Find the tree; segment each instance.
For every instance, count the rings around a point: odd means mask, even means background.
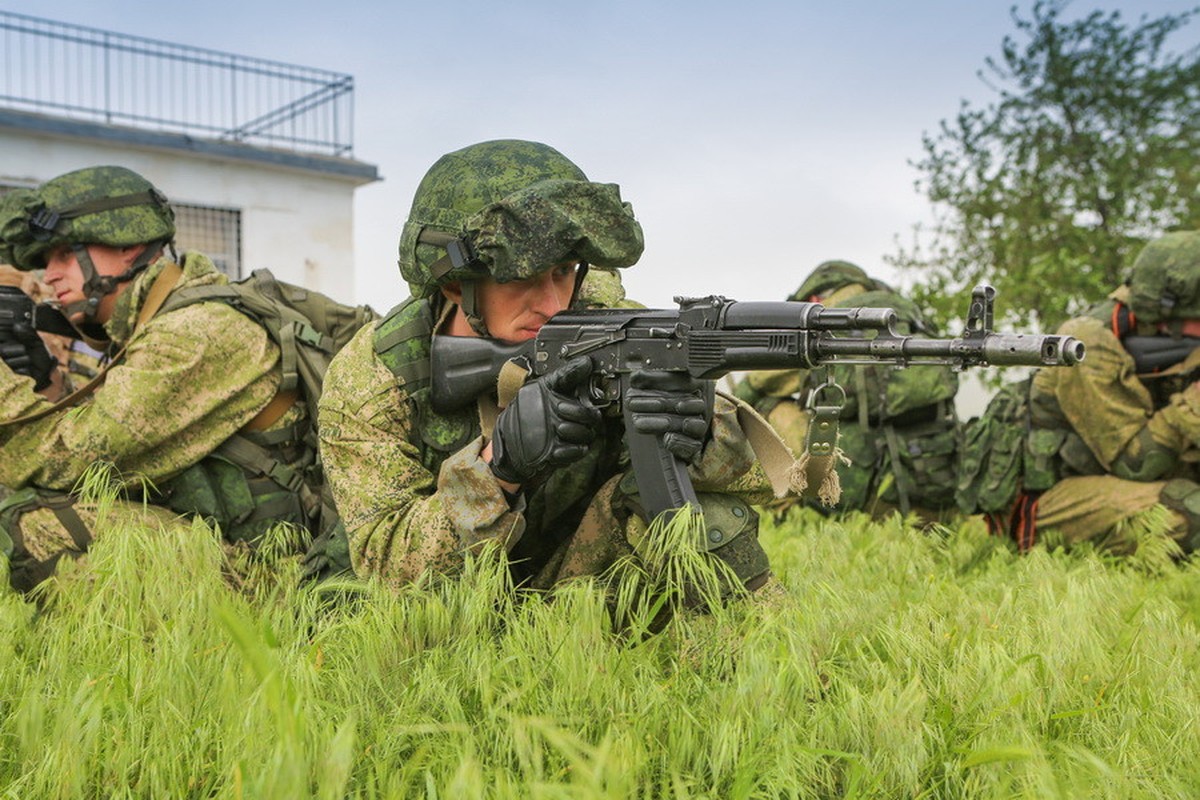
[[[972,286],[985,280],[998,288],[1003,321],[1024,329],[1054,330],[1060,322],[1100,299],[1120,284],[1142,244],[1165,231],[1200,227],[1200,47],[1178,55],[1164,51],[1166,40],[1199,12],[1199,8],[1126,27],[1117,13],[1094,12],[1073,21],[1063,21],[1064,0],[1035,0],[1029,20],[1010,10],[1018,33],[1003,38],[1000,59],[989,57],[978,76],[1000,96],[985,108],[973,108],[964,100],[954,121],[942,120],[937,136],[923,135],[924,159],[912,163],[923,175],[915,184],[935,206],[932,229],[914,228],[912,248],[885,259],[907,275],[918,275],[913,297],[943,323],[963,315]]]

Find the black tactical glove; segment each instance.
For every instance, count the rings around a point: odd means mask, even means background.
[[[32,324],[32,314],[33,302],[17,288],[4,286],[0,306],[0,358],[14,373],[34,378],[36,390],[40,391],[49,385],[55,363]]]
[[[586,454],[600,424],[600,411],[588,400],[577,396],[575,390],[586,382],[592,371],[591,361],[586,357],[579,357],[548,374],[521,387],[510,405],[499,414],[493,433],[491,468],[496,477],[507,482],[519,484],[527,482],[548,470],[573,463]]]
[[[694,463],[701,453],[709,427],[713,388],[713,382],[694,379],[685,373],[646,370],[634,372],[631,377],[630,388],[624,401],[631,415],[633,426],[639,433],[661,435],[664,447],[685,463]]]

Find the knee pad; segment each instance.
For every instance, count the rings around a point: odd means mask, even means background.
[[[756,510],[735,495],[723,493],[697,493],[705,521],[705,541],[701,544],[713,556],[724,562],[745,586],[769,572],[769,560],[759,541],[759,516]]]
[[[703,540],[697,543],[699,548],[724,562],[743,583],[752,586],[769,573],[769,560],[758,539],[759,513],[737,495],[718,492],[698,492],[697,497],[705,523]],[[647,524],[633,476],[630,472],[622,478],[614,497],[618,518],[626,518],[634,514]]]

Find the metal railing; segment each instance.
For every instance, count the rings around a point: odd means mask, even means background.
[[[353,123],[353,79],[350,75],[176,44],[0,11],[0,107],[47,113],[75,119],[347,157],[352,155]]]

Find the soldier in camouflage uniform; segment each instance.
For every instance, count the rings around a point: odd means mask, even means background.
[[[578,393],[592,369],[586,357],[522,386],[503,410],[488,395],[461,412],[437,413],[430,401],[431,341],[434,335],[489,336],[511,343],[530,339],[550,316],[579,301],[591,306],[625,302],[614,273],[584,292],[590,266],[612,271],[636,263],[643,249],[642,230],[615,185],[590,182],[575,164],[545,144],[494,140],[444,155],[422,179],[400,238],[399,267],[412,296],[350,342],[332,361],[319,407],[321,452],[336,502],[347,529],[353,571],[399,585],[428,574],[455,572],[466,554],[491,541],[505,548],[517,582],[545,589],[567,578],[599,574],[621,557],[636,553],[646,529],[628,462],[622,419],[605,416]],[[639,430],[665,433],[667,447],[687,462],[709,526],[708,553],[727,564],[751,590],[767,582],[770,566],[757,538],[757,516],[748,504],[771,496],[730,403],[718,397],[709,423],[705,384],[647,371],[636,376]]]
[[[930,522],[953,512],[958,419],[953,404],[958,385],[956,374],[946,366],[917,366],[899,369],[886,365],[841,365],[831,368],[831,376],[845,392],[845,403],[841,410],[839,443],[850,463],[838,466],[842,490],[841,500],[831,509],[811,502],[821,512],[859,510],[881,517],[898,509],[907,514],[910,510]],[[821,263],[788,300],[821,303],[827,307],[891,307],[897,311],[900,332],[907,334],[929,332],[922,315],[912,302],[852,263],[838,260]],[[761,412],[795,450],[801,448],[808,430],[807,404],[811,393],[825,382],[826,372],[822,370],[776,370],[749,372],[736,387],[735,394]],[[797,501],[793,497],[771,505],[781,513]],[[828,400],[824,389],[813,399]]]
[[[1182,341],[1180,337],[1200,337],[1200,231],[1171,233],[1149,243],[1135,260],[1129,280],[1100,305],[1063,325],[1058,332],[1076,337],[1087,346],[1087,359],[1072,369],[1041,369],[1034,375],[1029,398],[1032,429],[1026,458],[1042,456],[1038,479],[1027,464],[1023,492],[1008,523],[1023,549],[1032,545],[1038,532],[1053,528],[1067,544],[1087,540],[1118,553],[1128,552],[1136,546],[1128,521],[1161,503],[1169,511],[1171,534],[1186,553],[1200,546],[1200,386],[1197,382],[1200,348],[1173,366],[1152,374],[1140,374],[1126,344],[1131,336],[1153,336]]]
[[[315,444],[302,444],[308,413],[303,403],[273,402],[280,382],[279,350],[262,326],[225,303],[201,302],[152,316],[153,310],[177,290],[227,283],[206,256],[187,252],[178,265],[163,252],[173,249],[174,215],[164,196],[143,177],[121,167],[95,167],[64,174],[33,190],[14,191],[0,200],[0,258],[23,270],[42,269],[66,316],[93,341],[103,341],[116,356],[101,385],[85,400],[53,404],[35,390],[36,380],[0,365],[0,483],[12,491],[0,506],[0,543],[9,554],[13,585],[26,589],[50,574],[61,556],[79,557],[96,534],[96,510],[71,494],[82,476],[95,462],[111,463],[134,492],[164,506],[120,502],[104,527],[132,521],[174,525],[178,513],[198,513],[219,524],[229,541],[252,541],[277,520],[304,526],[312,517],[311,498],[302,480],[315,458]],[[270,419],[259,413],[271,404]]]

